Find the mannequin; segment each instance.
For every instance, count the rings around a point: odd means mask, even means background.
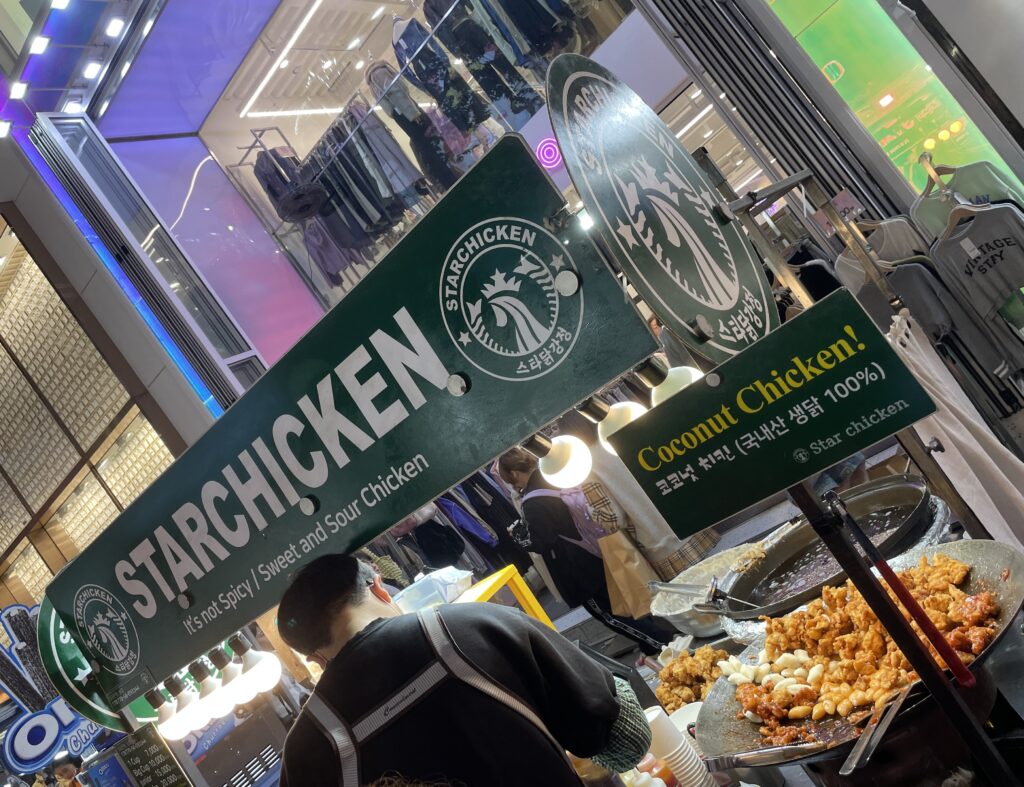
[[[396,16],[393,20],[393,46],[404,77],[434,98],[441,112],[463,133],[472,133],[485,147],[490,141],[488,133],[480,128],[489,116],[487,108],[462,77],[453,70],[445,52],[420,22],[415,19],[405,20]]]

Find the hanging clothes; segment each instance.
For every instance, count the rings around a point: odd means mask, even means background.
[[[934,188],[929,194],[918,197],[911,207],[911,217],[929,239],[935,239],[944,229],[950,212],[958,203],[952,194],[959,194],[968,202],[978,205],[1010,200],[1024,207],[1024,197],[1016,180],[986,160],[958,167],[943,187]]]
[[[345,120],[349,127],[359,127],[369,148],[372,152],[394,192],[408,199],[405,195],[416,195],[415,201],[407,204],[411,205],[419,201],[419,195],[426,191],[424,175],[415,167],[402,150],[397,141],[381,120],[371,110],[367,103],[360,98],[351,101],[347,107]]]
[[[553,10],[553,5],[539,0],[532,0],[528,3],[521,0],[479,0],[479,3],[499,27],[503,27],[510,35],[519,37],[519,48],[526,54],[532,50],[535,54],[544,56],[565,47],[574,36],[574,29],[570,21],[573,15],[571,9],[556,0],[558,10]]]
[[[377,62],[367,67],[366,79],[382,109],[390,115],[408,138],[410,147],[421,169],[428,179],[443,192],[457,182],[458,174],[452,165],[439,129],[423,111],[409,93],[407,88],[398,78],[398,72],[389,63]]]
[[[356,262],[367,262],[359,250],[351,247],[339,248],[328,231],[324,221],[320,216],[316,216],[303,223],[303,241],[310,258],[331,285],[336,287],[343,285],[342,272]]]
[[[962,225],[954,228],[948,237],[938,239],[931,252],[939,274],[950,289],[964,298],[986,320],[991,320],[1010,298],[1016,297],[1024,285],[1024,213],[1013,205],[1003,204],[981,209]]]
[[[522,575],[533,565],[529,555],[510,535],[510,530],[521,523],[521,515],[498,487],[484,473],[478,472],[462,483],[453,488],[452,493],[456,498],[489,525],[498,539],[497,549],[501,556],[504,564],[514,564]]]
[[[288,147],[279,147],[274,149],[262,150],[257,154],[254,166],[254,174],[279,217],[284,221],[301,221],[314,215],[319,211],[327,197],[325,190],[319,185],[305,182],[301,165],[294,151]]]
[[[435,34],[452,53],[461,58],[472,77],[516,131],[543,106],[543,101],[509,60],[487,30],[478,23],[469,6],[459,3],[452,6],[451,0],[424,0],[424,13]]]
[[[992,536],[998,541],[1021,548],[1024,544],[1024,464],[998,441],[995,436],[985,425],[981,416],[958,385],[931,346],[920,327],[906,315],[895,316],[888,337],[892,347],[937,404],[937,412],[912,427],[925,444],[937,438],[945,449],[932,455],[953,482],[959,492]]]
[[[439,109],[457,128],[466,133],[473,131],[489,117],[486,106],[460,75],[454,71],[443,49],[417,19],[405,20],[396,20],[393,42],[394,49],[404,76],[411,82],[431,95],[436,101]]]
[[[898,216],[881,222],[877,227],[865,233],[866,238],[879,260],[882,268],[892,269],[892,261],[903,260],[928,253],[929,245],[906,216]],[[844,250],[837,258],[835,266],[836,275],[845,287],[856,295],[867,280],[867,275],[857,257],[849,250]]]
[[[958,335],[988,372],[999,377],[1024,369],[1024,341],[1014,339],[1011,333],[996,334],[989,323],[981,319],[978,314],[965,305],[938,279],[933,270],[918,262],[904,262],[897,265],[887,276],[888,281],[923,329],[936,341],[954,333]]]

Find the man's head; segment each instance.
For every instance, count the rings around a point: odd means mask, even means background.
[[[333,554],[318,558],[300,569],[285,592],[278,609],[278,627],[280,635],[290,647],[324,668],[352,636],[375,619],[401,614],[369,565],[349,555]]]
[[[537,460],[534,456],[524,449],[517,447],[508,451],[498,459],[498,468],[501,479],[521,493],[526,486],[533,472],[537,470],[538,464]]]

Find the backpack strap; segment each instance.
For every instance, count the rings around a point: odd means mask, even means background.
[[[447,669],[453,677],[477,689],[522,716],[542,732],[564,756],[564,748],[554,737],[543,722],[531,708],[495,682],[465,658],[456,646],[452,637],[437,608],[418,611],[419,621],[438,659]]]
[[[548,497],[561,499],[561,494],[555,490],[545,489],[541,488],[529,492],[521,497],[522,502],[523,501],[540,497]]]
[[[310,696],[303,709],[303,713],[308,713],[311,719],[331,743],[338,758],[340,769],[339,787],[358,787],[358,761],[354,741],[348,727],[338,714],[315,691]]]

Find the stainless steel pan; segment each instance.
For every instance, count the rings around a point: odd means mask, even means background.
[[[721,677],[703,704],[696,724],[696,736],[702,750],[713,766],[713,758],[722,757],[734,765],[747,763],[746,754],[758,765],[776,764],[799,759],[805,761],[846,755],[838,747],[847,751],[857,735],[855,725],[839,717],[828,717],[818,722],[806,721],[805,725],[825,746],[802,750],[797,747],[773,747],[769,754],[756,725],[744,719],[735,719],[740,707],[735,698],[735,686]],[[1024,554],[1011,547],[992,541],[974,540],[934,546],[917,547],[889,561],[894,570],[902,571],[917,565],[921,556],[941,553],[968,564],[972,568],[963,588],[969,595],[989,589],[996,594],[1000,603],[996,637],[971,665],[974,670],[994,651],[1013,618],[1024,603]],[[928,698],[920,685],[894,723],[894,728],[911,721],[915,712]],[[755,663],[763,641],[748,646],[738,657],[747,663]]]

